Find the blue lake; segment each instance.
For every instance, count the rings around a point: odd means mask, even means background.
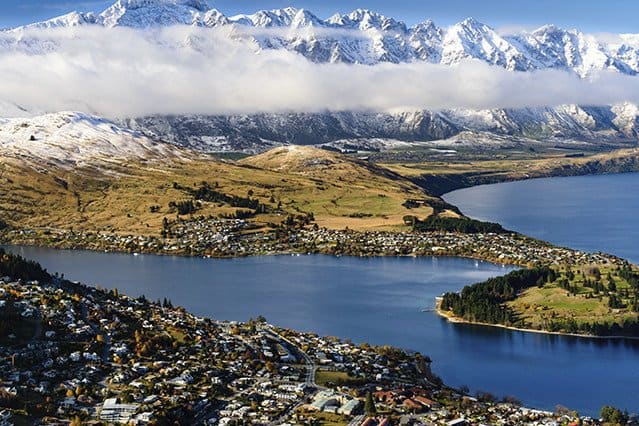
[[[639,411],[637,388],[639,381],[639,342],[596,340],[516,332],[494,328],[451,324],[431,312],[423,312],[423,308],[433,308],[435,296],[493,276],[507,273],[511,268],[472,260],[453,258],[369,258],[314,256],[281,256],[220,260],[57,250],[26,247],[11,247],[13,251],[40,262],[51,271],[65,272],[67,278],[107,288],[117,287],[121,292],[134,296],[143,294],[152,299],[168,298],[196,314],[225,320],[246,320],[261,314],[276,325],[379,344],[389,344],[422,352],[433,359],[433,370],[452,386],[467,385],[472,391],[483,390],[499,396],[514,395],[530,406],[549,409],[561,404],[585,414],[596,415],[603,404],[612,404],[633,411]]]
[[[639,173],[610,175],[548,178],[473,187],[452,192],[445,195],[445,200],[461,209],[464,214],[482,220],[497,222],[509,229],[563,246],[589,251],[601,251],[617,255],[639,264]]]

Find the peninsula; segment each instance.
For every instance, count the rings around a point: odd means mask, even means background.
[[[30,160],[6,162],[1,178],[12,190],[0,194],[1,243],[77,249],[211,257],[229,257],[289,253],[367,256],[457,256],[525,267],[532,271],[548,267],[544,280],[525,278],[513,285],[509,277],[499,278],[497,284],[507,286],[496,293],[493,282],[463,290],[459,296],[446,294],[439,310],[455,320],[499,325],[533,330],[595,336],[637,336],[636,269],[621,258],[599,253],[587,253],[555,246],[504,229],[499,225],[472,220],[437,196],[443,182],[460,185],[499,180],[521,179],[544,175],[635,169],[638,160],[634,149],[572,157],[545,154],[544,159],[523,158],[505,162],[474,159],[472,176],[464,172],[466,159],[447,163],[379,165],[350,156],[309,147],[283,147],[237,161],[220,160],[176,149],[169,168],[164,160],[151,154],[145,164],[138,161],[116,166],[103,160],[96,161],[100,169],[69,169],[65,163],[45,171]],[[209,176],[212,169],[218,173],[214,179]]]

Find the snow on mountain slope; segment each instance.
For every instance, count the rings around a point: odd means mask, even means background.
[[[601,42],[593,35],[584,34],[576,30],[564,30],[552,25],[546,25],[529,34],[516,35],[509,38],[511,43],[518,46],[523,55],[528,58],[533,69],[569,69],[581,76],[587,76],[594,71],[605,70],[614,70],[628,74],[636,74],[638,69],[633,61],[637,58],[635,51],[623,57],[619,49]]]
[[[138,29],[179,25],[225,29],[220,33],[238,43],[245,43],[256,52],[277,49],[295,52],[316,63],[355,63],[364,64],[425,62],[452,66],[464,60],[475,59],[516,73],[547,69],[564,70],[585,78],[600,70],[610,70],[629,75],[639,74],[639,34],[596,36],[548,25],[531,32],[505,35],[471,17],[446,29],[428,20],[408,28],[403,22],[372,11],[361,9],[323,19],[305,9],[287,8],[261,11],[229,17],[200,0],[119,0],[100,14],[74,12],[57,18],[0,33],[0,50],[19,50],[33,55],[57,50],[56,40],[47,36],[58,28],[97,27],[124,27]],[[71,150],[70,162],[82,162],[94,156],[104,159],[126,154],[129,148],[134,158],[156,155],[161,148],[152,144],[150,139],[206,151],[240,150],[254,152],[285,144],[324,144],[336,141],[369,139],[412,142],[467,140],[480,133],[485,141],[490,133],[501,141],[514,137],[534,140],[557,139],[612,143],[636,143],[639,135],[639,107],[631,103],[611,106],[566,106],[506,109],[427,111],[407,111],[395,113],[347,112],[260,114],[221,116],[193,115],[121,119],[120,124],[135,130],[129,131],[94,117],[64,114],[33,118],[22,128],[18,120],[3,121],[0,125],[1,152],[26,153],[34,158],[40,155],[58,162],[65,162],[64,150]],[[179,48],[191,47],[194,51],[209,54],[212,44],[195,33],[179,43]],[[0,103],[0,116],[21,115],[20,106]],[[148,31],[148,38],[156,37],[155,31]],[[37,141],[28,140],[33,132]],[[42,135],[32,129],[42,128]]]
[[[71,112],[65,112],[29,118],[0,119],[0,155],[38,164],[51,163],[57,166],[68,168],[80,166],[97,165],[111,162],[134,161],[181,157],[179,151],[167,145],[155,143],[143,135],[118,126],[112,122],[84,114]]]
[[[207,13],[210,9],[206,2],[195,0],[119,0],[100,14],[97,21],[107,27],[123,26],[132,27],[166,26],[171,25],[190,25],[199,20],[203,14]]]
[[[348,14],[337,14],[327,19],[321,19],[308,10],[292,8],[259,11],[249,15],[245,14],[229,17],[200,0],[119,0],[100,14],[73,12],[63,16],[12,30],[5,33],[22,35],[25,30],[96,25],[110,28],[119,26],[137,28],[178,25],[190,25],[202,27],[234,26],[233,39],[252,42],[259,49],[284,49],[296,52],[315,62],[336,62],[374,64],[385,62],[396,63],[422,61],[452,65],[469,58],[476,59],[514,71],[527,71],[541,69],[566,69],[584,78],[598,70],[612,70],[631,75],[639,74],[639,34],[618,35],[614,41],[573,30],[566,30],[550,25],[529,33],[502,35],[487,25],[470,18],[448,28],[437,27],[432,21],[427,20],[409,28],[402,22],[368,10],[358,9]]]
[[[20,27],[15,30],[41,29],[64,28],[78,27],[82,25],[93,24],[97,23],[96,16],[92,13],[86,13],[72,12],[65,15],[59,16],[46,21],[35,23]]]
[[[531,68],[529,60],[513,45],[496,33],[492,28],[473,19],[469,18],[453,26],[447,32],[442,42],[442,56],[441,63],[451,65],[470,58],[481,59],[493,65],[497,65],[510,70],[524,71]]]
[[[437,27],[430,19],[413,27],[409,35],[408,40],[411,49],[414,53],[417,60],[426,61],[432,63],[440,63],[442,56],[442,44],[445,32],[442,28]]]
[[[453,141],[456,135],[464,133],[466,142],[472,134],[482,134],[484,142],[491,133],[495,140],[503,141],[509,138],[543,142],[550,140],[582,141],[593,145],[604,144],[636,145],[639,132],[639,107],[630,104],[612,106],[584,107],[573,105],[539,108],[474,110],[459,109],[436,112],[430,111],[411,111],[391,113],[352,112],[304,114],[264,114],[221,116],[157,116],[122,120],[121,124],[140,132],[153,139],[202,151],[243,151],[252,153],[266,150],[274,146],[291,144],[308,145],[329,144],[342,140],[386,140],[425,143],[441,140]]]
[[[612,106],[611,110],[614,115],[613,122],[628,138],[639,136],[639,107],[636,105],[628,103]]]
[[[122,120],[122,125],[137,130],[154,139],[202,151],[234,151],[259,152],[273,146],[289,144],[308,145],[327,143],[341,139],[364,138],[387,138],[412,141],[423,141],[446,138],[457,133],[460,129],[437,113],[420,111],[393,114],[364,112],[265,114],[222,116],[159,116]]]
[[[269,11],[263,10],[251,15],[240,14],[230,18],[230,21],[239,24],[263,28],[284,27],[290,27],[297,12],[297,9],[289,7],[290,8],[278,9]],[[308,24],[312,24],[312,19],[307,23]],[[298,26],[301,23],[306,24],[303,22],[298,22]],[[320,20],[316,18],[318,24]]]

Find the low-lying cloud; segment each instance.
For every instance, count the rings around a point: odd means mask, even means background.
[[[567,72],[551,70],[525,73],[512,72],[477,61],[465,61],[453,67],[423,63],[366,65],[316,64],[295,53],[279,50],[257,50],[251,43],[234,41],[230,36],[232,29],[202,29],[182,27],[143,31],[87,27],[60,30],[33,30],[19,34],[0,34],[0,109],[0,115],[18,115],[21,111],[6,105],[15,105],[33,112],[76,110],[109,117],[133,117],[157,114],[244,114],[266,112],[305,112],[357,110],[387,111],[400,109],[507,108],[568,104],[603,105],[627,101],[639,103],[639,78],[604,71],[585,81]]]

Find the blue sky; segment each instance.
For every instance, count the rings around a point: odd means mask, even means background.
[[[303,7],[313,11],[321,17],[327,17],[338,11],[346,12],[356,8],[367,8],[395,17],[411,24],[430,18],[440,25],[448,25],[470,16],[497,28],[537,27],[543,24],[552,23],[563,27],[576,28],[589,32],[628,32],[639,33],[639,3],[635,0],[492,0],[395,0],[391,1],[373,0],[299,0],[219,0],[208,2],[228,15],[268,8],[275,8],[288,6]],[[49,18],[74,10],[83,11],[100,11],[107,7],[114,1],[90,0],[0,0],[0,27],[11,27]]]

